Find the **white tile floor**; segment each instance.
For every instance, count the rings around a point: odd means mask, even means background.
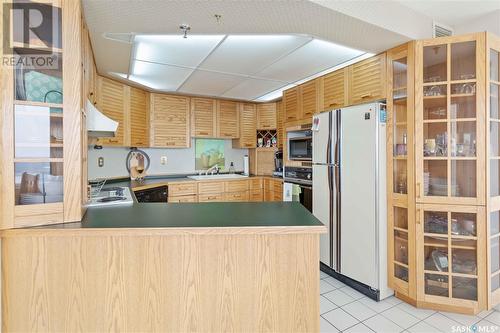
[[[388,298],[379,302],[374,301],[324,273],[320,271],[320,311],[321,315],[320,322],[320,332],[374,333],[385,333],[400,332],[423,333],[443,332],[447,333],[470,332],[500,333],[500,306],[492,310],[482,312],[475,316],[436,311],[424,309],[418,309],[394,297]]]

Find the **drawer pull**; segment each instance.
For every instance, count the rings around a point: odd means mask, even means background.
[[[197,133],[200,135],[207,135],[210,133],[203,131],[202,133],[201,131]]]
[[[365,98],[372,97],[372,93],[366,93],[368,94],[364,94],[359,97],[363,99]]]

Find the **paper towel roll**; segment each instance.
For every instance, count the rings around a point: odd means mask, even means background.
[[[244,175],[249,175],[249,159],[248,155],[245,155],[243,158],[243,171]]]

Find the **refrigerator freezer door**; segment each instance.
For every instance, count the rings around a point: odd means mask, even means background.
[[[341,110],[342,123],[341,128],[341,144],[340,189],[341,201],[340,210],[341,214],[340,231],[340,273],[365,284],[378,289],[377,206],[376,202],[377,156],[377,120],[378,104],[366,104]]]
[[[328,164],[333,163],[331,158],[332,154],[331,144],[335,139],[335,130],[332,124],[335,116],[335,112],[324,112],[317,115],[313,117],[313,158],[312,162],[318,164]]]
[[[336,196],[334,180],[334,167],[327,165],[313,165],[313,215],[321,221],[328,229],[327,233],[321,234],[320,237],[320,261],[332,268],[336,270],[335,263],[335,245],[336,247],[335,238],[336,231],[335,228],[335,222],[336,218],[335,214],[335,202]]]

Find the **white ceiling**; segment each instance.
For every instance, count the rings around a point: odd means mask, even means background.
[[[405,6],[423,14],[441,23],[454,27],[492,12],[496,10],[500,10],[500,0],[488,0],[446,1],[424,0],[399,0],[399,2]]]
[[[189,35],[184,39],[181,33],[176,35],[136,35],[132,37],[132,56],[130,70],[120,76],[157,91],[176,92],[188,94],[213,96],[247,100],[262,99],[264,95],[297,82],[366,54],[367,53],[303,35]],[[112,34],[107,37],[115,38]]]

